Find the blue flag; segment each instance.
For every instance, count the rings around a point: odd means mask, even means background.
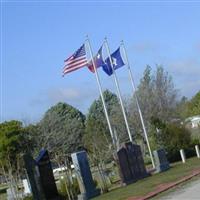
[[[112,63],[113,65],[113,69],[115,70],[125,65],[122,58],[120,51],[120,49],[119,47],[116,51],[111,54]],[[110,62],[110,58],[108,57],[105,61],[104,65],[102,65],[102,67],[105,73],[107,73],[109,76],[113,74],[113,72],[112,67]]]
[[[103,61],[102,50],[102,45],[101,47],[98,51],[96,56],[92,59],[94,59],[94,61],[96,68],[98,68],[104,65],[106,63]],[[95,72],[94,67],[92,61],[90,61],[87,65],[88,69],[92,72],[94,73]]]

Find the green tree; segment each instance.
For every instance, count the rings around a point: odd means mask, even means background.
[[[200,91],[196,93],[191,99],[187,99],[187,98],[183,96],[179,102],[178,101],[176,111],[178,115],[179,115],[181,119],[183,119],[197,115],[200,115]]]
[[[112,143],[111,140],[110,134],[107,123],[103,107],[101,98],[99,96],[99,99],[94,101],[89,109],[89,112],[87,116],[86,125],[86,133],[91,135],[98,134],[100,138],[101,136],[103,139],[103,137],[107,140],[107,144]],[[121,110],[118,100],[117,96],[113,93],[111,93],[111,92],[107,90],[103,92],[104,97],[106,106],[113,131],[114,131],[121,142],[127,137],[125,124],[124,121]]]
[[[177,114],[177,115],[180,119],[184,120],[187,115],[187,107],[188,101],[187,97],[183,96],[179,102],[177,102],[176,110],[175,110]]]
[[[157,118],[155,118],[151,121],[156,130],[151,138],[153,141],[154,139],[154,149],[164,148],[167,151],[169,160],[171,161],[175,161],[179,159],[180,158],[179,151],[181,149],[187,149],[190,147],[191,141],[191,135],[189,131],[183,126],[179,124],[173,123],[165,123],[159,119]]]
[[[175,107],[176,109],[178,91],[175,89],[172,78],[164,69],[162,66],[157,65],[156,71],[153,74],[151,67],[147,66],[144,72],[144,74],[141,80],[137,90],[137,94],[139,102],[142,112],[146,127],[149,133],[151,126],[151,118],[154,117],[158,118],[166,122],[172,120],[175,116]],[[140,121],[139,116],[134,97],[133,96],[130,106],[131,117],[134,124],[136,128],[138,133],[142,132],[141,122]]]
[[[185,115],[185,117],[189,117],[197,115],[200,115],[200,90],[191,100],[186,102],[185,105],[185,111],[183,108],[183,111]]]
[[[40,128],[38,124],[34,125],[32,124],[30,124],[24,128],[24,129],[27,134],[28,139],[29,137],[29,141],[31,141],[31,145],[29,145],[27,146],[28,152],[30,152],[34,157],[38,155],[38,153],[41,149],[43,146],[42,141],[43,143],[43,135]]]
[[[66,153],[71,153],[79,149],[82,145],[82,138],[84,134],[85,130],[85,117],[80,111],[73,107],[65,103],[58,103],[58,104],[50,108],[45,114],[42,120],[38,123],[38,127],[34,127],[40,132],[40,136],[36,135],[37,136],[36,140],[40,140],[37,143],[40,148],[45,148],[52,152],[56,153],[61,152],[65,154]]]
[[[105,179],[104,173],[101,172],[106,169],[105,168],[105,163],[112,160],[113,158],[113,154],[114,150],[112,144],[110,133],[108,127],[103,108],[102,102],[100,96],[99,99],[94,101],[89,109],[89,112],[87,116],[86,123],[86,133],[84,136],[84,144],[87,149],[89,153],[89,157],[92,164],[96,166],[99,172],[101,179],[101,184],[100,184],[103,191],[107,191],[107,185]],[[117,132],[124,126],[122,120],[120,124],[119,119],[120,113],[118,100],[116,95],[107,90],[103,92],[103,93],[108,113],[111,123],[112,129],[115,130],[117,136],[119,137],[121,132]]]
[[[10,187],[13,194],[14,196],[14,189],[16,194],[18,191],[18,187],[17,187],[19,179],[23,169],[22,154],[28,150],[28,146],[30,146],[31,142],[27,136],[27,134],[24,129],[21,122],[12,120],[13,121],[5,122],[0,124],[0,139],[1,137],[0,144],[0,167]]]
[[[86,121],[86,135],[85,137],[91,136],[96,138],[97,137],[98,137],[105,140],[106,141],[106,145],[108,145],[111,143],[111,139],[109,130],[105,116],[102,103],[100,96],[99,99],[94,101],[90,107],[89,110]],[[117,96],[107,90],[103,92],[104,99],[105,99],[106,106],[108,113],[110,119],[111,115],[111,114],[115,105],[118,104]],[[90,143],[88,139],[86,142],[86,147]]]
[[[0,144],[0,160],[8,164],[7,161],[9,161],[12,166],[15,166],[16,165],[17,155],[26,151],[30,143],[30,141],[25,137],[27,136],[21,122],[12,120],[14,121],[5,122],[0,124],[0,139],[1,137]]]

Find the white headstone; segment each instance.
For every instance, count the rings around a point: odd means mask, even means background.
[[[181,158],[183,163],[187,162],[186,161],[185,153],[183,149],[181,149],[180,152]]]
[[[195,146],[196,153],[198,158],[200,158],[200,152],[199,147],[200,146],[196,145]]]
[[[15,191],[11,190],[11,188],[9,188],[6,190],[7,194],[7,200],[15,200],[15,194],[13,194],[14,192]]]
[[[24,195],[25,194],[26,195],[31,194],[31,192],[29,184],[27,179],[23,179]]]

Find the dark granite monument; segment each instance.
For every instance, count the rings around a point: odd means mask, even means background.
[[[160,150],[153,151],[154,156],[156,164],[156,171],[159,172],[165,171],[169,169],[170,167],[169,163],[167,159],[165,150],[163,149],[158,149]]]
[[[117,151],[117,161],[119,165],[121,179],[122,183],[126,185],[131,183],[148,176],[144,163],[141,150],[139,145],[134,144],[130,142],[126,142],[128,143],[123,143],[122,147]]]
[[[56,200],[60,199],[58,193],[53,174],[53,172],[49,156],[47,150],[41,150],[38,157],[36,159],[36,163],[38,167],[42,189],[44,193],[45,199],[48,200]]]
[[[23,157],[27,174],[31,189],[31,190],[34,200],[39,200],[43,199],[44,195],[42,189],[40,181],[40,179],[37,166],[35,162],[35,161],[30,154],[25,154]]]
[[[82,151],[71,154],[71,155],[78,181],[81,193],[82,194],[78,195],[78,200],[86,200],[99,195],[100,194],[100,190],[95,187],[90,169],[88,161],[87,154],[85,151]]]

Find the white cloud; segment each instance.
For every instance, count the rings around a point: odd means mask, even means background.
[[[81,95],[81,91],[77,90],[79,89],[68,88],[64,89],[65,88],[56,88],[52,89],[47,92],[47,96],[50,101],[53,102],[64,101],[68,101],[80,99]]]
[[[133,48],[136,52],[141,53],[150,52],[154,51],[153,52],[157,50],[158,50],[158,46],[149,42],[140,42],[142,43],[138,43],[134,45],[133,44]]]
[[[84,112],[88,111],[86,110],[93,100],[98,97],[98,90],[96,90],[88,85],[83,85],[82,88],[51,88],[46,90],[41,93],[34,99],[30,102],[30,106],[33,106],[37,108],[40,107],[47,107],[52,106],[59,102],[65,102],[79,109],[83,112]]]
[[[191,98],[193,96],[199,91],[200,91],[200,80],[192,80],[188,82],[184,82],[184,80],[180,85],[182,88],[182,92],[184,92],[184,93],[183,95]]]
[[[199,60],[194,58],[189,58],[191,59],[188,59],[176,61],[168,65],[169,66],[168,69],[171,75],[172,75],[177,87],[181,90],[181,94],[188,97],[191,97],[197,93],[200,89],[200,62]]]
[[[173,63],[169,64],[169,67],[170,71],[171,71],[177,75],[190,76],[188,75],[199,76],[200,78],[200,61],[199,61],[196,59],[186,59],[188,60],[177,61]]]

